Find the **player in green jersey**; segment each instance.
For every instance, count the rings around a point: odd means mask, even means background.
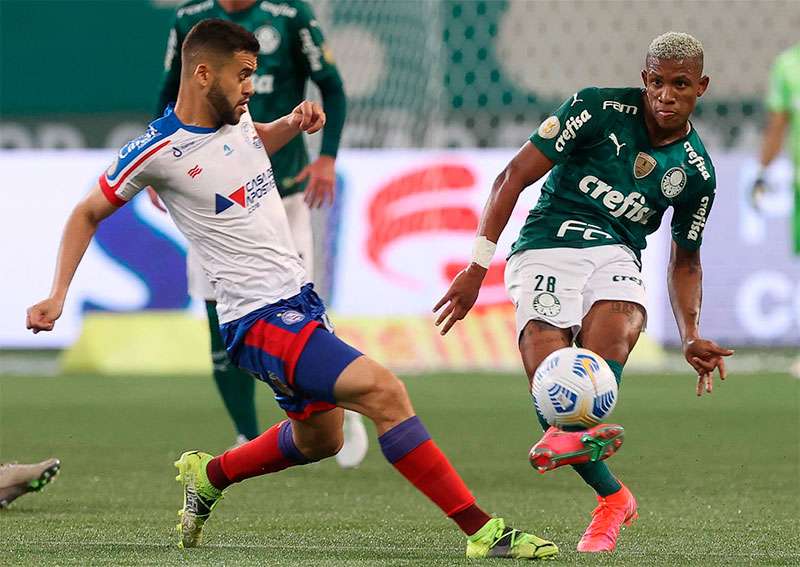
[[[620,382],[623,367],[645,324],[645,295],[640,270],[640,252],[646,245],[645,236],[658,229],[665,211],[672,206],[672,248],[668,271],[669,291],[686,359],[698,376],[696,395],[712,391],[712,376],[716,368],[725,379],[724,357],[733,353],[700,336],[699,319],[702,292],[699,248],[704,227],[715,196],[715,168],[689,118],[710,80],[703,73],[703,51],[701,43],[687,34],[671,32],[652,40],[642,72],[643,88],[586,88],[569,97],[553,115],[545,120],[496,179],[481,218],[472,261],[455,279],[434,310],[443,335],[468,312],[475,302],[497,242],[523,189],[551,172],[512,250],[506,270],[506,285],[516,307],[519,348],[529,381],[543,359],[554,351],[576,343],[605,357]],[[531,453],[554,455],[548,468],[570,463],[599,496],[592,521],[578,544],[579,552],[613,551],[621,526],[637,517],[637,504],[631,492],[611,474],[607,466],[583,449],[581,438],[599,428],[570,433],[550,428]]]
[[[794,168],[793,185],[794,192],[793,243],[795,254],[800,255],[800,42],[777,57],[771,72],[766,104],[768,111],[768,123],[764,135],[760,159],[761,168],[753,187],[753,201],[757,205],[766,188],[764,171],[780,152],[787,130],[790,132],[789,154]],[[792,372],[795,376],[800,377],[800,357],[793,363]]]
[[[250,99],[249,111],[257,122],[271,122],[289,113],[304,99],[308,80],[312,80],[319,88],[327,121],[323,132],[320,156],[310,164],[304,137],[298,136],[270,158],[276,183],[287,213],[293,238],[304,263],[309,281],[313,281],[313,241],[309,207],[317,207],[333,202],[335,179],[334,166],[346,114],[346,99],[341,79],[313,11],[307,2],[299,0],[267,1],[245,0],[190,0],[180,7],[169,35],[164,64],[165,71],[156,114],[161,117],[164,107],[176,101],[181,75],[181,46],[190,29],[201,20],[216,18],[232,21],[253,33],[259,41],[258,68],[253,78],[255,93]],[[190,295],[205,299],[209,322],[214,377],[226,407],[237,428],[238,444],[259,435],[254,401],[255,389],[253,378],[229,363],[219,331],[213,291],[190,249],[187,260]],[[359,415],[348,411],[345,417],[345,444],[336,458],[342,467],[357,466],[363,459],[367,450],[367,433]],[[160,207],[157,196],[151,191],[151,200]]]

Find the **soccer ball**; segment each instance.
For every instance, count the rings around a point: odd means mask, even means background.
[[[561,428],[565,426],[576,426],[588,428],[598,424],[611,413],[617,400],[618,390],[614,374],[602,357],[587,349],[570,347],[555,351],[543,361],[534,374],[531,393],[537,410],[549,424]]]

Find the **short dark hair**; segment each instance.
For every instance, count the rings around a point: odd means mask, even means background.
[[[191,61],[202,53],[211,54],[227,57],[241,51],[257,54],[260,48],[259,43],[254,34],[242,27],[230,21],[219,19],[208,19],[200,22],[191,29],[184,40],[182,46],[182,55],[185,61]]]

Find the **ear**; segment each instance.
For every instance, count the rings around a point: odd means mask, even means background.
[[[710,80],[708,76],[702,76],[698,84],[697,94],[698,98],[702,96],[708,87]]]
[[[647,73],[646,69],[642,69],[641,71],[641,75],[642,81],[644,86],[647,87]]]
[[[195,68],[193,75],[200,84],[204,87],[208,85],[211,81],[211,74],[210,69],[208,65],[204,63],[199,63]]]

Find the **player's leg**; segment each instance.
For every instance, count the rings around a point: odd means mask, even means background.
[[[201,545],[203,527],[214,508],[223,497],[223,491],[231,485],[249,478],[277,472],[290,467],[302,465],[332,456],[338,451],[342,443],[343,410],[336,408],[307,415],[303,420],[287,419],[277,423],[253,440],[232,448],[215,457],[207,453],[192,451],[184,453],[175,464],[179,471],[177,480],[182,483],[184,490],[183,508],[179,511],[180,521],[177,527],[180,537],[179,546],[186,548]]]
[[[645,314],[642,306],[633,302],[603,300],[595,303],[585,318],[580,337],[581,344],[604,358],[612,369],[619,385],[622,375],[622,370],[639,336],[645,321]],[[577,549],[583,552],[601,552],[614,550],[621,526],[629,524],[637,517],[637,503],[631,492],[619,480],[612,476],[604,462],[593,462],[575,466],[575,468],[586,482],[595,489],[598,495],[598,505],[592,515],[592,520],[579,542]]]
[[[307,281],[314,282],[314,243],[310,210],[304,199],[304,193],[300,192],[282,198],[293,240],[306,270]],[[355,412],[347,411],[344,418],[344,444],[341,450],[336,455],[337,463],[344,468],[350,468],[358,466],[365,458],[368,448],[368,436],[361,416]]]
[[[505,526],[502,518],[492,518],[476,504],[475,499],[462,479],[432,439],[420,419],[416,416],[404,384],[393,373],[363,355],[351,363],[340,375],[334,387],[334,395],[340,405],[366,416],[375,424],[381,449],[386,459],[413,485],[439,507],[446,516],[453,520],[468,537],[467,557],[511,557],[540,558],[551,557],[557,553],[557,547],[550,542]]]
[[[627,252],[610,248],[589,282],[586,307],[588,308],[578,340],[580,344],[603,357],[614,372],[617,383],[621,383],[623,368],[640,335],[646,320],[646,298],[643,284],[636,261]],[[637,506],[634,495],[616,478],[611,475],[604,463],[589,463],[576,467],[584,480],[598,492],[598,505],[593,513],[591,522],[578,544],[578,551],[587,552],[614,551],[621,526],[628,524],[637,517]]]
[[[36,464],[22,464],[14,463],[0,464],[0,509],[6,508],[16,499],[26,493],[39,491],[56,477],[61,465],[58,459],[52,458]]]
[[[259,430],[255,402],[255,379],[248,373],[238,368],[230,362],[225,346],[220,333],[215,301],[205,301],[208,319],[214,380],[229,415],[233,421],[237,432],[237,445],[253,439],[259,435]]]
[[[554,351],[571,345],[575,333],[580,329],[584,301],[582,292],[593,268],[582,249],[552,249],[526,250],[512,256],[506,267],[505,279],[509,294],[515,306],[519,348],[528,380],[528,391],[535,372],[543,360]],[[531,450],[531,464],[541,472],[566,464],[587,462],[593,458],[593,447],[584,443],[583,438],[587,434],[604,442],[622,431],[618,426],[593,428],[586,432],[570,433],[549,426],[537,410],[537,417],[546,433]],[[602,456],[608,457],[616,449],[612,444]]]
[[[236,444],[256,437],[259,433],[254,397],[255,393],[255,382],[252,376],[236,367],[230,361],[220,334],[214,291],[192,247],[187,252],[187,274],[188,290],[191,297],[204,300],[206,309],[210,339],[213,378],[228,413],[234,423],[237,434]]]

